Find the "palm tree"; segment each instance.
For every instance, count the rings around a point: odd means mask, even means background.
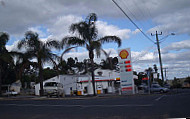
[[[1,32],[0,33],[0,96],[2,92],[1,90],[2,82],[2,75],[1,75],[3,70],[3,66],[2,68],[3,63],[7,62],[11,60],[12,60],[12,58],[9,54],[8,51],[5,46],[9,39],[9,35],[7,33]]]
[[[39,38],[37,33],[30,31],[29,31],[25,33],[25,38],[20,41],[17,46],[19,49],[24,48],[26,49],[26,53],[31,55],[32,57],[30,58],[36,58],[37,60],[38,68],[39,70],[38,77],[40,81],[40,96],[43,96],[44,93],[43,88],[43,79],[44,81],[43,74],[43,64],[48,61],[56,65],[56,64],[54,60],[55,59],[59,58],[58,57],[57,55],[52,53],[50,49],[50,48],[54,48],[58,49],[59,47],[59,43],[57,41],[53,40],[45,42],[42,42]]]
[[[97,20],[97,16],[95,13],[91,13],[87,16],[86,20],[81,22],[72,24],[70,27],[70,31],[73,33],[75,33],[75,32],[79,34],[79,37],[75,36],[71,37],[67,37],[63,38],[62,43],[62,45],[66,45],[66,44],[70,46],[70,45],[81,46],[86,47],[89,53],[89,56],[91,64],[91,73],[92,77],[93,91],[94,95],[96,95],[95,88],[94,71],[94,51],[96,51],[97,56],[100,56],[101,46],[101,44],[108,42],[116,42],[118,45],[119,47],[121,44],[121,40],[119,37],[115,36],[107,36],[100,38],[98,38],[98,31],[95,23]]]

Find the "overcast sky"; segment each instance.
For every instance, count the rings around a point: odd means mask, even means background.
[[[157,48],[155,44],[142,35],[142,34],[122,13],[111,0],[0,0],[0,31],[7,32],[10,36],[10,40],[7,45],[7,49],[12,50],[16,50],[15,44],[24,37],[24,33],[29,30],[39,33],[41,39],[45,40],[49,38],[55,38],[59,40],[68,35],[73,35],[68,32],[69,27],[72,23],[76,23],[84,20],[87,15],[92,12],[98,14],[98,19],[97,24],[99,36],[100,37],[108,35],[118,35],[122,40],[122,46],[119,48],[131,48],[132,53],[133,67],[134,71],[144,71],[146,68],[151,67],[156,63],[159,68]],[[190,75],[190,22],[189,24],[190,18],[190,0],[115,0],[123,9],[127,14],[140,28],[143,32],[155,42],[155,36],[151,36],[150,33],[155,34],[155,30],[163,34],[158,36],[161,40],[161,48],[163,63],[163,67],[167,67],[168,69],[167,75],[169,79],[173,79],[175,77],[185,77]],[[83,60],[84,58],[88,58],[88,52],[83,48],[76,49],[64,56],[65,59],[72,57],[78,57],[79,60]],[[107,52],[111,51],[111,56],[117,56],[117,52],[118,48],[116,44],[104,44],[103,47]],[[99,63],[105,56],[102,55],[101,58],[95,59]],[[170,33],[175,33],[176,35],[167,37]]]

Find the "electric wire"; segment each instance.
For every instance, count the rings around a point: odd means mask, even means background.
[[[133,63],[139,61],[141,57],[142,57],[149,53],[149,51],[153,49],[155,46],[154,45],[150,47],[149,47],[142,53],[138,56],[139,57],[135,59],[131,62]]]
[[[145,9],[141,9],[139,6],[140,5],[136,3],[136,0],[132,0],[133,5],[137,7],[133,7],[138,9],[135,9],[139,11],[136,13],[140,13],[140,15],[137,15],[143,18],[147,18],[146,17],[148,18],[148,15],[146,13],[148,12],[145,12]],[[150,25],[151,27],[155,26],[151,23],[153,22],[144,22],[144,24]],[[143,24],[142,26],[144,27]],[[145,6],[143,7],[145,8]]]
[[[131,13],[133,12],[131,11],[123,0],[121,0],[122,3],[130,13],[137,22],[138,20],[138,19],[135,14]],[[143,26],[141,23],[139,24]]]
[[[150,41],[154,43],[154,41],[151,41],[153,40],[149,38],[137,25],[126,13],[114,0],[112,0],[114,3],[122,12],[132,23],[137,29],[139,29],[140,32]]]
[[[135,14],[133,14],[133,13],[129,8],[126,3],[127,2],[125,2],[122,0],[121,0],[122,4],[123,6],[124,4],[124,6],[130,13],[136,21],[138,21],[138,17],[137,16],[141,16],[141,14],[136,16]],[[144,26],[141,22],[140,20],[139,23],[139,24],[144,27]],[[135,7],[134,6],[134,8],[135,8]],[[137,11],[137,13],[138,13],[138,12]]]
[[[153,17],[151,13],[149,8],[145,6],[143,7],[147,9],[148,16],[149,15],[152,20],[153,27],[154,26],[160,26],[155,22],[153,22]],[[157,27],[159,31],[161,31],[160,27]],[[143,0],[143,2],[147,2],[145,1]]]

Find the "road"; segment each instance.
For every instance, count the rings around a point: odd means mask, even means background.
[[[151,119],[174,118],[181,118],[190,117],[190,90],[184,90],[180,92],[172,94],[161,94],[143,95],[127,96],[105,97],[90,98],[68,99],[70,98],[62,99],[42,99],[36,100],[38,99],[32,100],[0,100],[0,119],[73,119],[103,119],[107,118],[112,119]]]

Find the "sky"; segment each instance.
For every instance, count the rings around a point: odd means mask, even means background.
[[[18,41],[24,38],[24,33],[30,30],[38,33],[41,40],[53,39],[60,40],[66,36],[74,35],[69,32],[69,26],[73,23],[77,23],[85,19],[86,16],[90,13],[96,13],[98,17],[97,25],[99,38],[109,35],[116,35],[122,39],[122,45],[118,48],[117,44],[111,43],[101,45],[107,52],[111,52],[112,57],[118,56],[118,49],[129,48],[131,48],[133,71],[142,72],[149,67],[153,67],[156,63],[159,69],[159,65],[158,54],[155,35],[156,31],[163,35],[159,35],[162,60],[164,68],[167,68],[167,79],[186,77],[190,75],[190,22],[190,1],[188,0],[114,0],[150,39],[146,38],[117,7],[112,0],[0,0],[0,31],[6,32],[10,35],[10,39],[6,46],[9,51],[19,50],[16,47]],[[75,58],[76,56],[81,62],[88,57],[88,53],[85,48],[77,48],[64,55],[64,59],[71,57]],[[106,59],[102,52],[101,58],[95,58],[95,61],[99,63],[102,59]],[[62,51],[53,51],[60,55]],[[152,32],[154,36],[150,36]],[[175,35],[171,35],[171,33],[175,33]],[[51,64],[45,64],[48,66]]]

